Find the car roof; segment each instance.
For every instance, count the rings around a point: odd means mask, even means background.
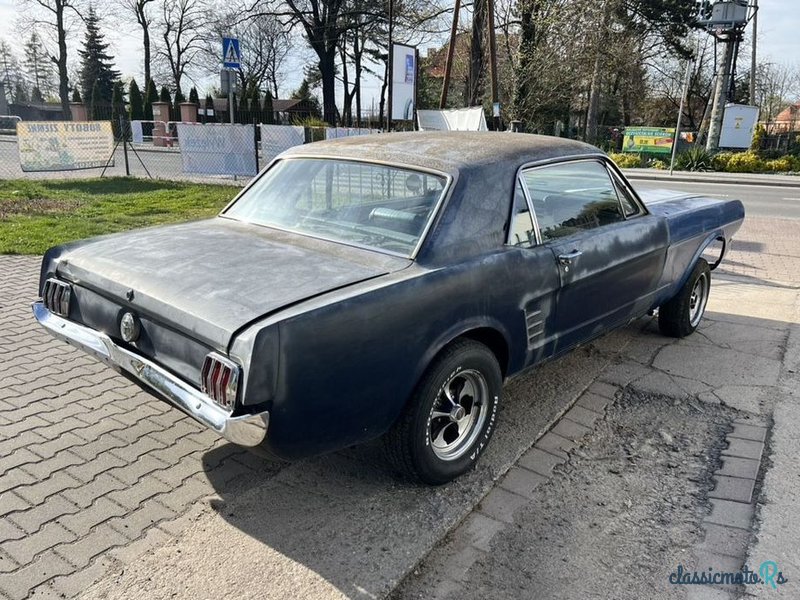
[[[401,132],[345,137],[293,147],[280,156],[299,156],[369,160],[409,166],[433,169],[453,175],[457,172],[499,164],[515,170],[519,165],[563,157],[599,154],[599,149],[581,142],[557,137],[507,132],[468,132],[462,131],[444,132],[432,131],[428,132]]]

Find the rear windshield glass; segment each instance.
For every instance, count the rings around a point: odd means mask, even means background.
[[[445,189],[447,181],[445,177],[398,167],[339,160],[298,158],[280,160],[225,212],[226,216],[256,224],[269,226],[331,240],[408,256],[412,254],[425,230]]]

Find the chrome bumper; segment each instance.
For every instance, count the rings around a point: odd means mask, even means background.
[[[244,446],[256,446],[265,439],[269,421],[269,413],[265,412],[233,418],[203,393],[149,360],[133,353],[117,345],[103,333],[60,317],[51,312],[39,301],[32,305],[34,315],[38,322],[54,336],[96,357],[118,371],[125,371],[144,386],[156,391],[170,402],[229,441]]]

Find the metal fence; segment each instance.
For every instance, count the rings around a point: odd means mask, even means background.
[[[375,134],[377,130],[358,128],[314,128],[287,125],[253,124],[189,123],[177,121],[128,121],[121,118],[115,123],[108,121],[92,121],[84,123],[58,121],[30,122],[10,120],[0,123],[0,179],[19,179],[80,178],[104,176],[126,176],[190,181],[243,183],[251,178],[279,153],[293,146],[320,140],[356,135]]]

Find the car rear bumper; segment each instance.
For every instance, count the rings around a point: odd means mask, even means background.
[[[49,311],[42,302],[35,302],[32,307],[35,318],[49,333],[94,356],[118,371],[123,371],[144,387],[153,391],[229,441],[242,446],[257,446],[265,439],[269,422],[269,412],[233,417],[215,404],[208,396],[151,361],[115,344],[106,334],[63,318]]]

